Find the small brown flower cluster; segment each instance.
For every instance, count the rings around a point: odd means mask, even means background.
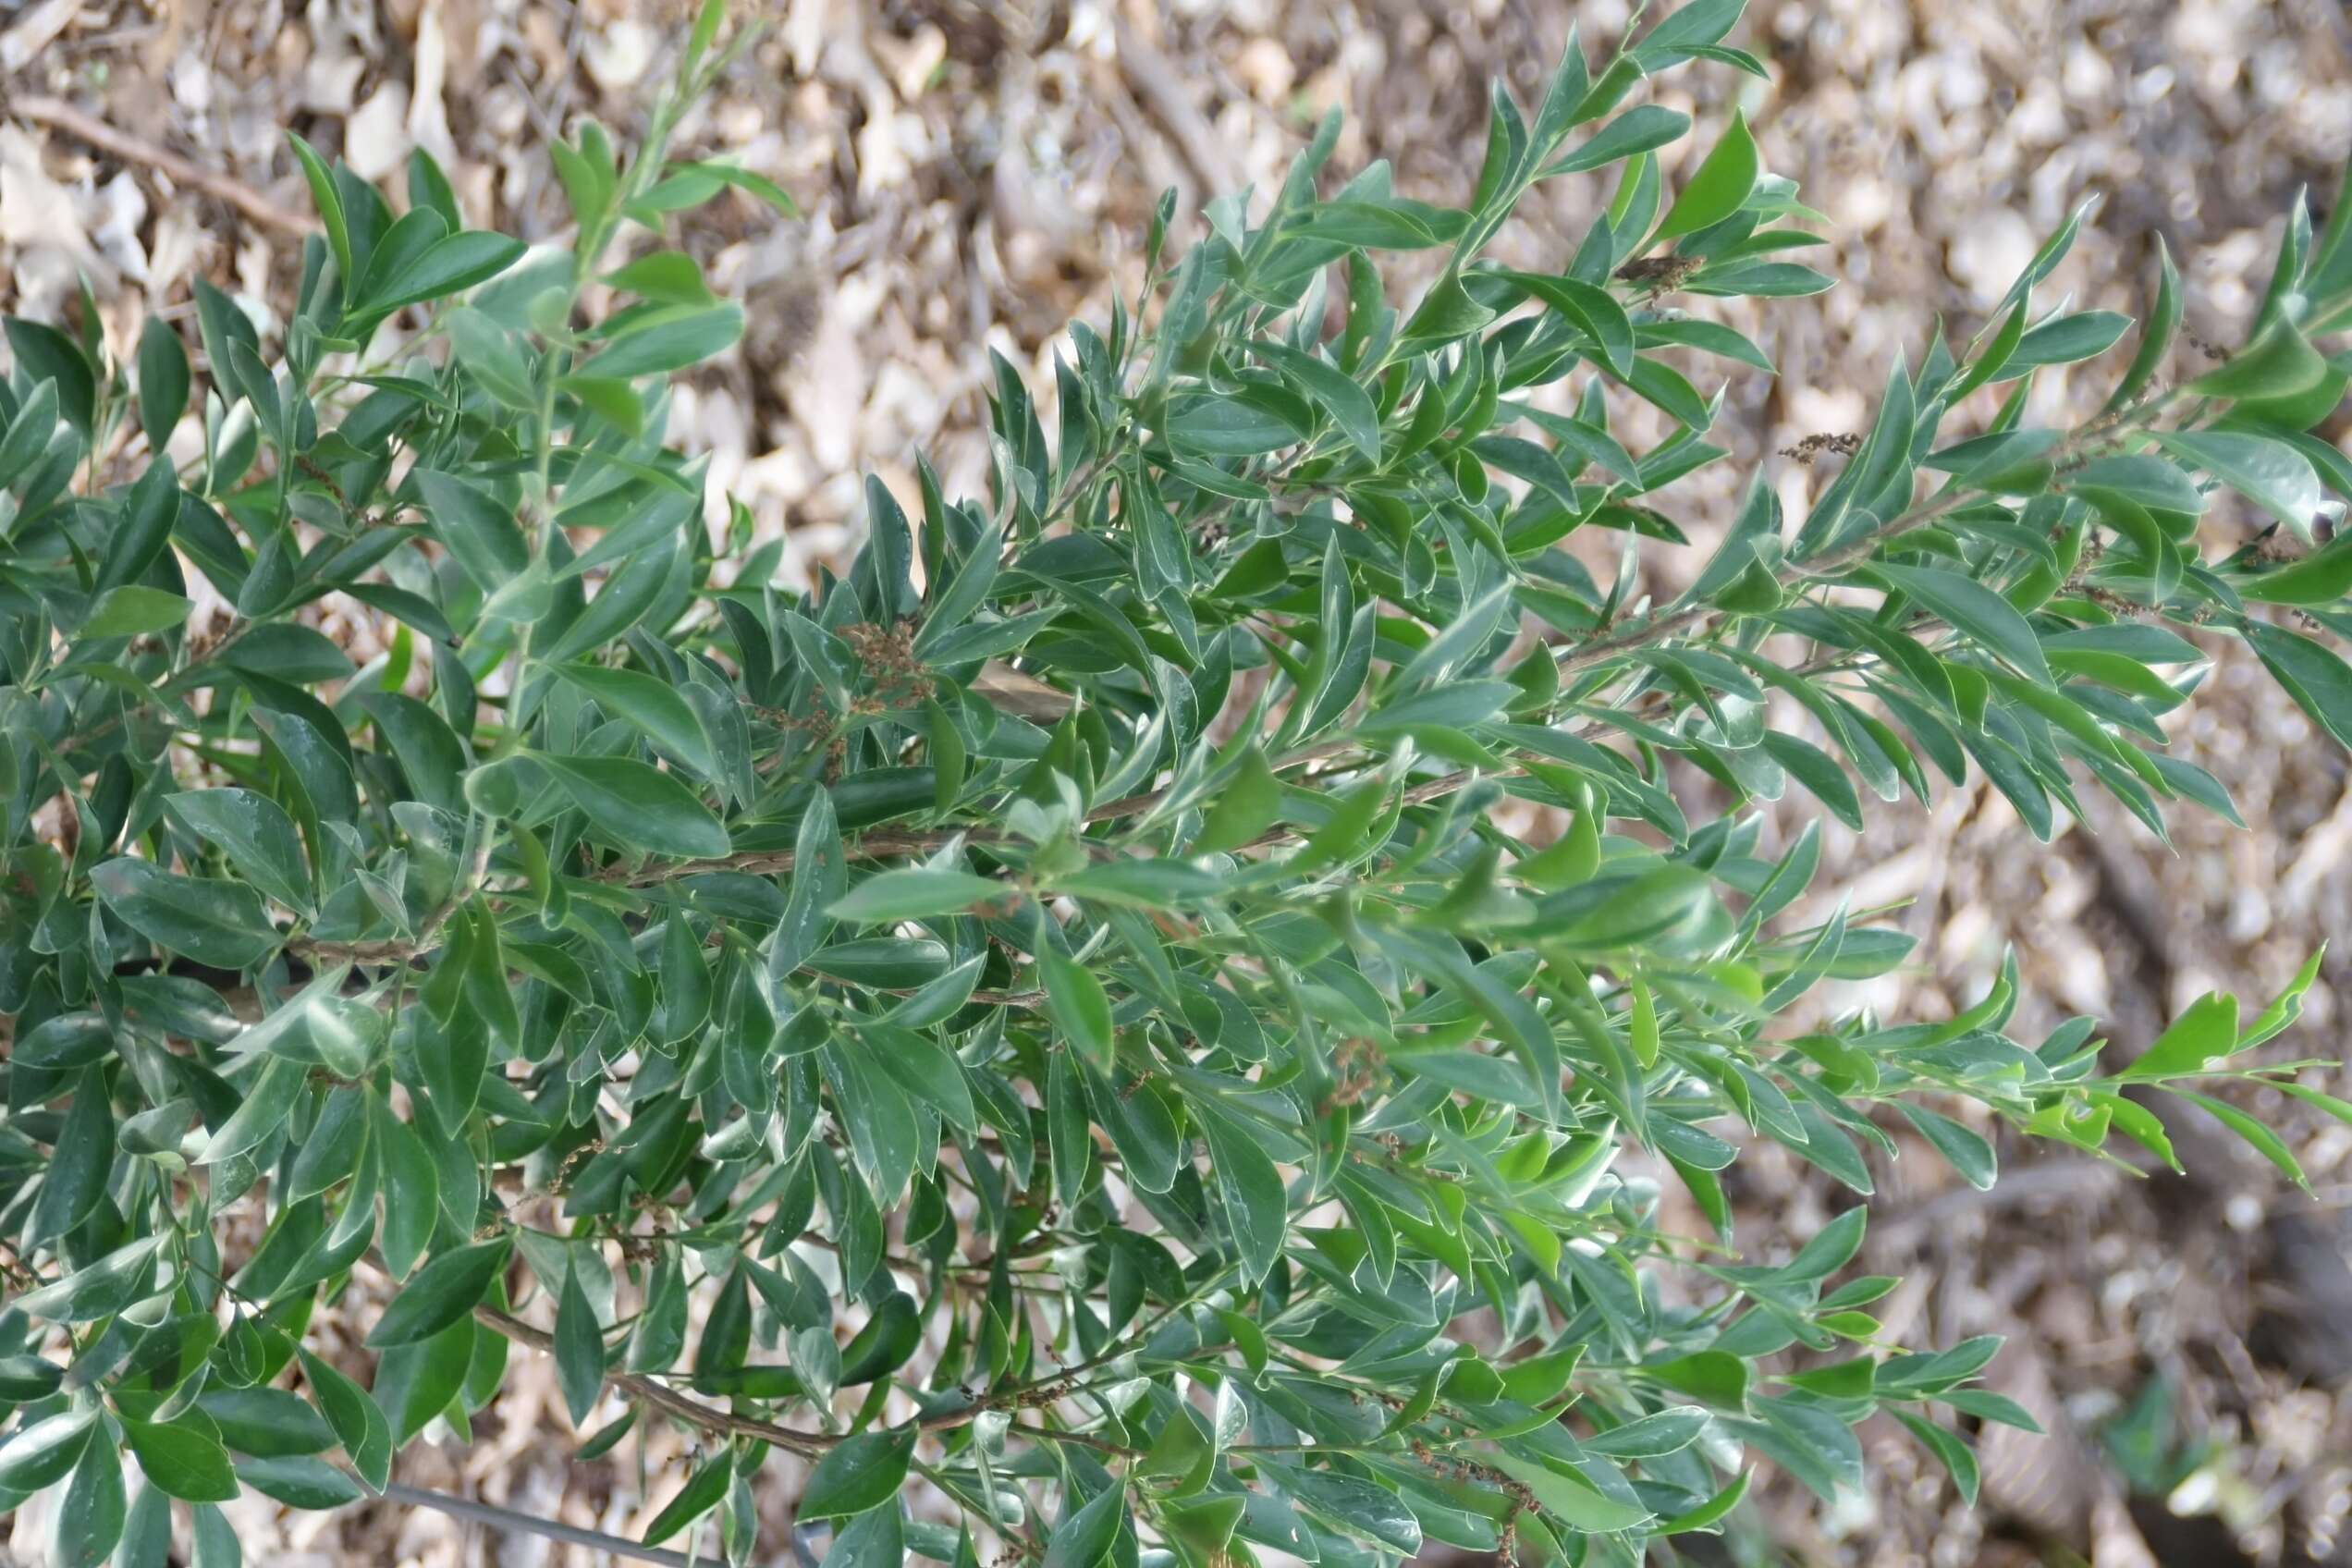
[[[1843,457],[1851,457],[1859,449],[1862,438],[1852,433],[1815,433],[1807,435],[1794,446],[1781,449],[1779,455],[1793,459],[1802,465],[1810,466],[1817,457],[1824,453]]]
[[[1533,1511],[1538,1506],[1534,1491],[1507,1473],[1479,1462],[1440,1453],[1423,1439],[1415,1438],[1409,1446],[1414,1457],[1422,1466],[1439,1478],[1461,1484],[1484,1483],[1495,1486],[1512,1499],[1516,1511]]]
[[[1045,1384],[1014,1391],[1009,1396],[1001,1396],[993,1403],[1018,1410],[1046,1408],[1077,1392],[1081,1380],[1073,1375],[1056,1379]]]
[[[806,734],[814,741],[821,741],[833,736],[837,727],[835,719],[821,692],[811,692],[812,711],[805,714],[797,714],[788,709],[751,704],[751,709],[756,716],[784,730]]]
[[[859,700],[861,712],[881,712],[886,707],[909,707],[931,697],[936,684],[913,650],[915,629],[913,621],[902,619],[888,626],[859,622],[842,627],[839,634],[853,652],[878,698]],[[862,705],[870,700],[876,704],[869,710]]]
[[[208,623],[204,629],[189,637],[185,645],[185,662],[191,665],[210,655],[225,638],[217,630],[214,623]]]
[[[27,1292],[38,1288],[44,1282],[37,1272],[22,1260],[12,1243],[0,1238],[0,1248],[6,1255],[0,1255],[0,1280],[4,1280],[13,1292]]]
[[[2103,411],[2083,426],[2078,434],[2080,439],[2087,443],[2114,432],[2124,425],[2132,410],[2128,406]],[[2062,465],[2062,471],[2071,472],[2088,462],[2093,454],[2088,451],[2077,451]]]
[[[1340,1107],[1355,1105],[1378,1089],[1382,1081],[1384,1060],[1377,1046],[1368,1039],[1350,1037],[1342,1039],[1335,1051],[1332,1064],[1338,1080],[1319,1108],[1324,1115]]]
[[[2152,606],[2097,585],[2085,585],[2079,591],[2084,597],[2119,618],[2138,619],[2149,618],[2155,613]]]
[[[593,1137],[570,1152],[566,1158],[549,1184],[550,1191],[558,1194],[566,1192],[578,1167],[585,1161],[604,1150],[606,1145],[602,1136]]]
[[[1650,300],[1677,290],[1704,263],[1697,258],[1669,254],[1637,258],[1618,268],[1614,275],[1619,280],[1647,288]]]

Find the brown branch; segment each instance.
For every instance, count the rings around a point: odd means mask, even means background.
[[[149,167],[169,178],[175,184],[205,192],[232,207],[254,224],[303,236],[320,232],[320,224],[311,215],[274,201],[236,178],[202,166],[179,154],[123,131],[62,100],[42,94],[10,98],[6,110],[14,116],[54,129],[123,161]]]
[[[1775,577],[1783,589],[1833,575],[1869,557],[1881,545],[1936,521],[1981,494],[1956,481],[1935,496],[1817,558],[1785,567]],[[1728,614],[1703,601],[1638,620],[1611,634],[1587,640],[1566,649],[1555,662],[1562,676],[1597,666],[1621,655],[1638,650],[1677,633],[1720,619]],[[2066,454],[2072,442],[2064,442],[2050,454],[2053,460]]]
[[[606,1370],[604,1381],[631,1396],[714,1435],[753,1438],[804,1455],[818,1452],[841,1439],[826,1435],[798,1432],[766,1421],[718,1410],[680,1393],[660,1382],[633,1373]],[[555,1354],[554,1336],[517,1317],[484,1304],[474,1308],[475,1320],[499,1333],[545,1354]]]
[[[749,852],[649,867],[624,864],[605,867],[592,875],[591,880],[638,888],[659,885],[697,875],[717,872],[736,872],[755,875],[779,875],[790,872],[796,861],[792,851]],[[844,854],[851,859],[885,859],[926,852],[941,848],[955,836],[943,833],[910,834],[881,833],[844,846]],[[987,843],[966,837],[966,842]]]
[[[300,936],[288,943],[285,949],[317,962],[387,963],[405,962],[435,949],[434,937],[454,911],[455,903],[445,906],[427,919],[415,938],[391,938],[373,941],[347,942],[322,941]]]
[[[676,1568],[690,1568],[692,1561],[681,1553],[524,1513],[478,1500],[392,1482],[383,1488],[382,1500],[407,1507],[420,1507],[503,1530],[531,1534],[618,1557]]]
[[[803,1456],[821,1453],[846,1440],[851,1434],[804,1433],[757,1418],[714,1408],[640,1374],[606,1370],[604,1382],[710,1434],[763,1440]],[[1023,1396],[1066,1384],[1073,1376],[1112,1358],[1105,1355],[1072,1366],[1051,1378],[1000,1391],[961,1409],[937,1414],[913,1425],[913,1431],[937,1432],[963,1427],[991,1410],[1016,1406]],[[485,1304],[475,1306],[473,1316],[480,1324],[547,1354],[555,1354],[554,1336],[518,1317]],[[1133,1452],[1089,1435],[1053,1429],[1016,1426],[1011,1429],[1027,1438],[1070,1442],[1121,1453]]]

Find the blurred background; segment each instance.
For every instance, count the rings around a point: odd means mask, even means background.
[[[1334,170],[1390,158],[1401,193],[1458,205],[1475,180],[1490,76],[1532,97],[1573,24],[1598,55],[1629,25],[1626,0],[1121,5],[1111,0],[766,0],[767,35],[683,129],[681,150],[729,155],[786,186],[805,210],[792,220],[730,195],[692,217],[680,240],[751,312],[741,348],[680,390],[672,427],[803,574],[854,549],[864,472],[912,499],[913,454],[927,450],[953,489],[981,486],[987,350],[1001,350],[1049,400],[1054,333],[1136,288],[1143,229],[1156,196],[1269,187],[1323,110],[1348,113]],[[1735,454],[1658,497],[1695,537],[1722,524],[1736,476],[1760,463],[1796,510],[1829,474],[1774,454],[1809,434],[1863,431],[1893,357],[1973,333],[2042,238],[2088,195],[2103,204],[2040,300],[2139,310],[2161,234],[2182,263],[2191,333],[2238,342],[2297,187],[2325,214],[2352,140],[2352,16],[2333,0],[1756,0],[1733,38],[1770,64],[1770,82],[1688,67],[1635,92],[1698,115],[1702,132],[1662,153],[1673,181],[1736,104],[1755,125],[1768,165],[1829,218],[1831,294],[1784,302],[1678,301],[1747,329],[1782,374],[1734,373],[1714,437]],[[1758,1488],[1713,1561],[1755,1563],[2352,1564],[2352,1129],[2272,1095],[2245,1102],[2285,1133],[2313,1182],[2309,1198],[2209,1123],[2174,1129],[2192,1175],[2158,1180],[2007,1144],[2003,1183],[1988,1194],[1959,1187],[1923,1149],[1885,1175],[1863,1268],[1907,1277],[1883,1314],[1893,1339],[1929,1348],[1987,1331],[2015,1336],[1995,1373],[2052,1435],[1987,1437],[1984,1506],[1971,1513],[1898,1428],[1870,1429],[1871,1489],[1824,1504],[1779,1479]],[[411,145],[442,160],[473,224],[559,239],[566,218],[541,148],[586,116],[631,140],[684,31],[676,0],[0,0],[0,308],[56,321],[87,277],[114,349],[127,358],[145,312],[182,317],[200,272],[271,322],[288,306],[309,205],[280,134],[290,128],[397,192]],[[2352,787],[2343,757],[2226,638],[2201,636],[2215,664],[2174,744],[2226,780],[2250,829],[2182,813],[2169,850],[2105,803],[2041,851],[1998,794],[1975,784],[1828,834],[1824,876],[1924,937],[1913,969],[1826,1000],[1936,1018],[1978,998],[2013,945],[2026,983],[2025,1032],[2090,1012],[2127,1057],[2206,988],[2268,996],[2352,915]],[[684,1479],[666,1433],[582,1467],[545,1359],[520,1354],[509,1391],[472,1435],[411,1451],[402,1479],[626,1533]],[[559,1568],[601,1558],[397,1507],[288,1515],[255,1495],[236,1514],[249,1562]],[[1763,1255],[1844,1206],[1816,1174],[1765,1143],[1735,1168],[1744,1247]],[[1608,189],[1584,176],[1544,185],[1498,246],[1516,265],[1561,267]],[[2352,946],[2338,947],[2282,1053],[2339,1057]],[[2042,380],[2034,415],[2057,421],[2097,407],[2113,355]],[[781,1476],[763,1500],[778,1562],[793,1487]],[[376,629],[329,620],[364,660]],[[1969,435],[1993,406],[1986,394],[1947,427]],[[2314,1069],[2306,1081],[2346,1094],[2344,1073]]]

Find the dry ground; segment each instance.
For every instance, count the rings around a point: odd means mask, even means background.
[[[956,484],[978,482],[986,349],[1044,367],[1059,325],[1133,287],[1143,221],[1156,194],[1268,184],[1321,109],[1349,111],[1339,166],[1390,157],[1403,192],[1459,202],[1474,178],[1488,76],[1530,89],[1572,21],[1599,48],[1627,25],[1625,1],[1023,3],[1020,0],[770,0],[770,34],[684,135],[781,180],[809,211],[796,223],[729,201],[694,220],[685,240],[753,315],[743,349],[681,392],[677,424],[803,570],[852,545],[863,472],[906,489],[918,447]],[[2044,297],[2134,309],[2160,232],[2184,263],[2190,328],[2223,341],[2243,327],[2293,189],[2308,182],[2323,206],[2352,141],[2352,23],[2334,0],[1755,0],[1742,31],[1772,81],[1684,72],[1648,90],[1703,116],[1746,107],[1769,162],[1833,221],[1832,294],[1738,313],[1783,374],[1734,376],[1717,438],[1770,467],[1794,504],[1820,476],[1770,455],[1805,434],[1861,429],[1892,356],[1920,351],[1936,322],[1971,333],[2040,238],[2089,192],[2105,206]],[[1991,1200],[1944,1189],[1925,1158],[1897,1172],[1868,1261],[1911,1277],[1888,1317],[1917,1343],[1999,1329],[2019,1336],[2005,1376],[2059,1435],[1989,1453],[1986,1509],[1968,1517],[1895,1432],[1881,1436],[1872,1492],[1827,1510],[1777,1488],[1751,1513],[1740,1560],[1885,1564],[2065,1562],[2052,1541],[2096,1542],[2101,1563],[2352,1562],[2352,1130],[2257,1106],[2290,1130],[2320,1194],[2305,1201],[2227,1145],[2197,1137],[2193,1182],[2131,1182],[2024,1150]],[[55,318],[86,274],[119,350],[148,312],[183,312],[198,270],[263,308],[282,305],[297,264],[300,185],[279,139],[288,126],[378,177],[420,143],[445,161],[473,222],[545,238],[563,221],[540,146],[583,114],[631,131],[681,28],[674,0],[0,0],[0,306]],[[1922,970],[1841,999],[1931,1018],[1976,998],[2014,943],[2040,1022],[2093,1011],[2130,1043],[2207,986],[2273,987],[2352,914],[2352,787],[2343,756],[2219,638],[2216,667],[2177,743],[2228,781],[2252,831],[2184,819],[2174,852],[2105,815],[2038,852],[2003,802],[1977,788],[1831,839],[1832,868],[1926,937]],[[527,1366],[468,1447],[420,1449],[404,1478],[625,1531],[679,1484],[669,1452],[572,1470],[551,1373]],[[255,1499],[239,1514],[251,1562],[557,1565],[585,1557],[389,1508],[291,1517]],[[2210,1458],[2174,1499],[2132,1498],[2106,1424],[2150,1385]],[[1769,1145],[1739,1169],[1750,1244],[1819,1222],[1831,1194]],[[1560,260],[1605,191],[1560,181],[1502,240],[1523,263]],[[2341,1056],[2348,948],[2315,987],[2297,1052]],[[1670,496],[1694,533],[1721,519],[1730,479],[1700,476]],[[180,168],[105,151],[75,113],[186,160]],[[2038,392],[2050,418],[2096,400],[2095,366]]]

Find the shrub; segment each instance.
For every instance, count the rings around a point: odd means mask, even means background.
[[[1980,768],[2041,839],[2094,788],[2162,833],[2165,802],[2231,814],[2216,780],[2161,749],[2206,656],[2183,632],[2241,637],[2331,737],[2352,739],[2352,672],[2319,634],[2351,631],[2352,545],[2306,549],[2352,468],[2310,435],[2347,380],[2309,341],[2352,322],[2346,205],[2317,238],[2298,205],[2247,348],[2176,386],[2166,374],[2182,291],[2169,264],[2106,410],[2071,430],[2024,422],[2037,370],[2100,354],[2133,325],[2103,311],[2037,315],[2033,294],[2076,235],[2070,220],[1975,337],[1896,364],[1866,435],[1815,444],[1836,474],[1794,527],[1760,478],[1682,593],[1644,592],[1646,566],[1686,543],[1665,491],[1722,453],[1695,374],[1770,363],[1687,298],[1815,292],[1806,212],[1734,116],[1671,192],[1652,152],[1690,133],[1684,115],[1623,98],[1694,59],[1760,74],[1724,37],[1737,0],[1697,0],[1593,67],[1574,43],[1531,115],[1497,92],[1477,188],[1460,209],[1400,197],[1378,165],[1332,188],[1327,121],[1270,203],[1221,201],[1179,258],[1162,205],[1144,300],[1071,332],[1049,439],[1030,390],[999,361],[986,501],[950,502],[925,468],[918,521],[877,483],[855,566],[806,596],[774,585],[775,550],[707,536],[699,468],[664,447],[665,379],[730,345],[743,322],[677,250],[602,271],[614,239],[732,187],[790,205],[753,175],[666,153],[680,108],[724,62],[707,13],[634,158],[590,124],[553,155],[579,224],[569,250],[465,230],[439,170],[415,157],[404,212],[296,141],[323,219],[279,351],[200,280],[201,403],[179,333],[152,321],[127,367],[97,337],[14,320],[0,449],[7,1117],[0,1131],[5,1501],[56,1488],[60,1561],[159,1561],[180,1497],[202,1553],[240,1488],[314,1509],[381,1492],[399,1450],[437,1421],[461,1438],[519,1354],[551,1355],[585,1457],[661,1422],[688,1429],[699,1458],[644,1541],[715,1518],[730,1561],[753,1550],[753,1485],[775,1449],[812,1464],[795,1508],[850,1568],[920,1556],[1224,1568],[1267,1548],[1335,1565],[1394,1562],[1429,1541],[1539,1562],[1635,1563],[1651,1538],[1719,1528],[1763,1458],[1824,1493],[1860,1480],[1855,1423],[1885,1410],[1973,1490],[1956,1417],[2030,1424],[1976,1379],[1995,1344],[1892,1345],[1866,1309],[1893,1280],[1840,1277],[1864,1239],[1859,1201],[1782,1259],[1736,1262],[1722,1171],[1760,1136],[1865,1197],[1901,1131],[1980,1187],[1994,1180],[1993,1129],[2171,1159],[2150,1090],[2201,1105],[2300,1179],[2279,1139],[2185,1075],[2260,1080],[2340,1116],[2352,1109],[2237,1057],[2286,1027],[2313,967],[2250,1023],[2214,996],[2118,1068],[2087,1020],[2013,1040],[2014,973],[1957,1018],[1911,1024],[1829,1011],[1815,991],[1905,963],[1909,941],[1852,909],[1801,924],[1821,833],[1769,834],[1755,806],[1795,784],[1840,823]],[[1537,181],[1608,172],[1616,194],[1559,275],[1504,270],[1481,251]],[[305,619],[335,594],[391,629],[363,669]],[[190,567],[235,610],[224,632],[191,635]],[[1676,427],[1638,453],[1611,430],[1633,398]],[[964,1532],[901,1511],[911,1476],[962,1510]],[[1374,257],[1434,252],[1397,306]],[[1562,542],[1606,529],[1617,568],[1597,579]],[[1566,824],[1541,845],[1504,828],[1506,802]],[[327,1355],[324,1300],[368,1353]]]

